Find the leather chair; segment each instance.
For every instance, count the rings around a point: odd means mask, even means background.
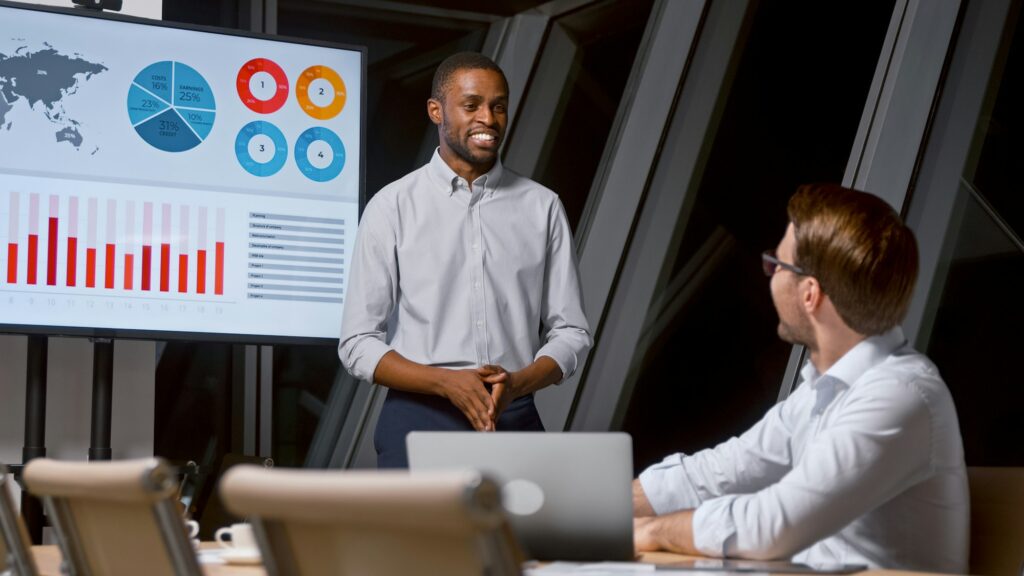
[[[500,490],[496,484],[475,472],[438,472],[410,474],[398,471],[338,471],[265,469],[245,464],[231,469],[220,484],[221,497],[231,512],[250,518],[267,572],[272,576],[322,576],[331,575],[394,576],[414,574],[421,576],[481,575],[508,576],[521,573],[522,555],[511,533],[500,504]]]
[[[1024,573],[1024,467],[969,467],[968,471],[971,505],[971,534],[970,573],[997,576],[1019,576]]]
[[[25,467],[24,478],[28,491],[42,498],[48,515],[55,528],[67,571],[73,576],[102,575],[199,576],[201,572],[184,522],[173,498],[177,488],[177,480],[171,468],[157,458],[108,462],[62,462],[38,457]]]

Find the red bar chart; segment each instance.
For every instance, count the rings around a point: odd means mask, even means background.
[[[27,283],[34,286],[37,282],[38,248],[39,208],[39,194],[30,194],[30,213],[28,243],[28,260]]]
[[[8,245],[8,259],[7,282],[10,284],[17,284],[17,279],[18,245],[16,240],[19,236],[20,210],[20,195],[17,193],[12,193],[9,200]]]
[[[6,271],[0,274],[0,279],[11,285],[87,289],[104,292],[157,292],[169,295],[210,295],[223,296],[225,289],[225,209],[183,204],[144,202],[87,196],[48,194],[16,191],[8,193],[6,223]],[[160,229],[159,254],[153,255],[154,231]],[[213,255],[209,254],[212,237]]]
[[[73,197],[69,199],[69,220],[67,244],[67,266],[66,270],[67,286],[74,287],[77,283],[77,263],[78,241],[78,213],[79,201],[77,197]]]
[[[149,291],[151,287],[152,247],[153,213],[153,202],[145,202],[143,214],[143,234],[142,257],[142,265],[141,288],[144,291]]]
[[[48,237],[47,246],[47,278],[46,282],[48,286],[52,286],[56,285],[57,273],[57,247],[58,225],[58,217],[59,197],[55,195],[51,195],[49,199]]]

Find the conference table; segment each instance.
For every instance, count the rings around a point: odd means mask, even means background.
[[[32,551],[38,567],[40,576],[63,576],[60,569],[61,559],[61,553],[56,545],[32,546]],[[266,576],[266,572],[262,566],[249,566],[222,564],[200,564],[205,576]],[[655,564],[669,564],[693,558],[667,552],[643,553],[637,561]],[[865,576],[932,576],[927,573],[895,570],[869,570],[858,574]],[[202,549],[216,548],[216,543],[203,543]],[[713,572],[692,572],[696,576],[703,574],[710,576]]]

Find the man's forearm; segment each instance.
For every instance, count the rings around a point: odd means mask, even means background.
[[[561,381],[563,374],[561,369],[555,360],[548,356],[540,356],[538,359],[518,372],[516,396],[520,396],[529,394]]]
[[[637,552],[661,550],[683,554],[694,555],[702,554],[695,548],[693,533],[693,510],[685,510],[661,516],[638,518],[634,519],[634,538]]]
[[[407,359],[397,352],[393,350],[386,353],[380,360],[374,372],[373,378],[375,383],[395,389],[411,392],[434,395],[443,395],[441,369],[416,363]]]

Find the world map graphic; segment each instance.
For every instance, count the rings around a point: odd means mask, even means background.
[[[66,142],[80,150],[85,138],[81,130],[82,123],[65,112],[65,100],[77,93],[82,83],[89,81],[92,77],[108,70],[104,65],[86,60],[77,54],[71,55],[64,54],[45,42],[42,49],[30,50],[28,46],[19,47],[10,55],[0,52],[0,139],[5,133],[16,130],[18,112],[40,113],[55,127],[54,136],[57,143]],[[98,148],[94,148],[91,153],[95,154]]]

